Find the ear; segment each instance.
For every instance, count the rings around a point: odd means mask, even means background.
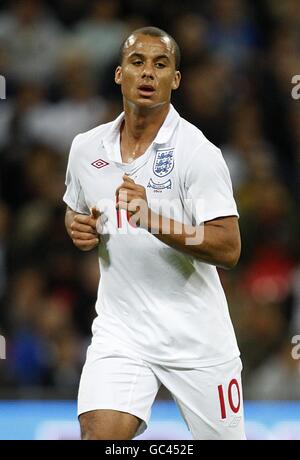
[[[177,72],[176,70],[174,78],[172,85],[172,90],[174,90],[178,89],[178,88],[180,84],[181,78],[181,74],[178,70]]]
[[[122,70],[121,66],[118,66],[115,71],[115,83],[119,85],[121,85],[122,81]]]

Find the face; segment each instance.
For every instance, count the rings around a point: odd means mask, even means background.
[[[150,108],[169,103],[172,91],[178,88],[180,81],[180,72],[175,70],[175,56],[174,47],[168,37],[161,38],[138,34],[130,36],[125,44],[122,65],[116,69],[115,78],[116,83],[121,86],[124,102],[128,102],[137,106]]]

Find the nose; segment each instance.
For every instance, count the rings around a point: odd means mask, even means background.
[[[145,62],[145,64],[143,68],[142,74],[142,78],[149,78],[153,80],[154,78],[153,71],[153,67],[151,63],[147,62]]]

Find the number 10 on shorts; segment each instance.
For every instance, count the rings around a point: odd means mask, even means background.
[[[227,415],[228,406],[233,413],[238,413],[240,406],[241,401],[240,398],[240,390],[238,381],[236,379],[232,379],[229,384],[227,388],[222,385],[218,385],[218,390],[220,406],[221,415],[222,419],[226,419]],[[236,401],[234,403],[234,398]],[[235,395],[235,398],[232,396]]]

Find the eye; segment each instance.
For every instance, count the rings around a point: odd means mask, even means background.
[[[139,60],[135,60],[133,61],[133,65],[139,66],[140,65],[143,63],[142,60],[138,59]]]
[[[164,68],[167,66],[165,64],[161,62],[157,62],[156,65],[156,67],[160,68]]]

